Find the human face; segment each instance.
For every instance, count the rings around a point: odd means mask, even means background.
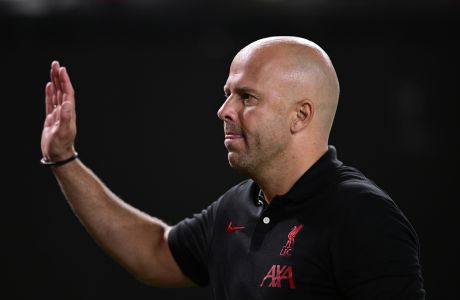
[[[256,175],[266,167],[278,166],[282,161],[290,142],[289,107],[283,93],[282,83],[278,79],[276,66],[267,62],[262,58],[252,55],[244,55],[238,54],[231,65],[229,76],[224,87],[226,99],[218,111],[218,116],[224,123],[225,138],[224,143],[228,151],[229,164],[234,168],[250,175]]]

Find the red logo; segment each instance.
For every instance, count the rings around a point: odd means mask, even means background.
[[[291,256],[292,249],[294,244],[294,239],[295,237],[303,227],[303,224],[299,224],[301,225],[294,226],[291,230],[288,235],[288,238],[286,243],[281,250],[280,253],[281,256]]]
[[[236,231],[241,230],[245,228],[244,226],[232,226],[232,223],[231,220],[227,227],[227,232],[231,233]]]
[[[289,286],[290,289],[295,289],[295,284],[293,279],[293,275],[292,266],[288,265],[273,265],[268,272],[261,282],[260,287],[264,286],[264,285],[266,281],[270,283],[268,283],[268,287],[272,287],[281,288],[282,286],[282,281],[287,279]],[[271,280],[267,281],[267,279]]]

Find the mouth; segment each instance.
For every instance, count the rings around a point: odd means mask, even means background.
[[[243,134],[241,130],[237,125],[225,122],[224,125],[224,134],[225,140],[229,140],[238,139],[243,137]]]
[[[235,151],[241,148],[245,138],[243,133],[241,129],[238,125],[232,123],[224,122],[224,144],[228,151]]]
[[[231,126],[226,126],[224,129],[224,143],[226,148],[230,151],[235,151],[241,147],[241,141],[243,141],[244,137],[242,132],[236,128],[228,128]]]
[[[238,133],[234,132],[225,132],[225,136],[224,134],[225,140],[231,140],[235,139],[242,138],[242,135]]]

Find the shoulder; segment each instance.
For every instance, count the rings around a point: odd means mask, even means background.
[[[404,213],[390,195],[381,188],[357,169],[345,166],[339,173],[339,177],[335,197],[335,205],[339,208],[338,219],[338,230],[342,235],[346,232],[345,236],[355,236],[360,240],[371,240],[380,235],[391,236],[395,236],[399,235],[411,240],[414,244],[418,243],[415,231],[412,225]]]
[[[382,205],[397,208],[395,203],[388,193],[381,188],[372,180],[365,176],[362,172],[355,168],[347,166],[342,166],[337,170],[336,183],[336,192],[335,197],[338,204],[350,208],[368,206],[380,206]]]
[[[234,185],[224,192],[222,196],[230,196],[242,194],[251,193],[255,187],[256,186],[255,182],[251,179],[246,179]]]
[[[221,195],[217,201],[220,207],[224,206],[228,208],[228,206],[237,207],[243,203],[247,203],[249,201],[254,200],[258,192],[258,187],[256,183],[251,179],[246,179],[234,185],[227,190]]]
[[[338,173],[338,180],[334,197],[334,204],[337,209],[337,213],[339,228],[345,229],[347,228],[357,232],[369,230],[369,234],[376,231],[385,231],[392,230],[396,228],[414,234],[414,230],[409,220],[393,198],[373,181],[367,177],[357,169],[349,167],[343,167]]]

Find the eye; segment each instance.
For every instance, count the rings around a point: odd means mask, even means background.
[[[243,93],[241,96],[242,102],[243,100],[244,105],[248,106],[253,105],[256,103],[257,99],[252,95],[247,93]]]

